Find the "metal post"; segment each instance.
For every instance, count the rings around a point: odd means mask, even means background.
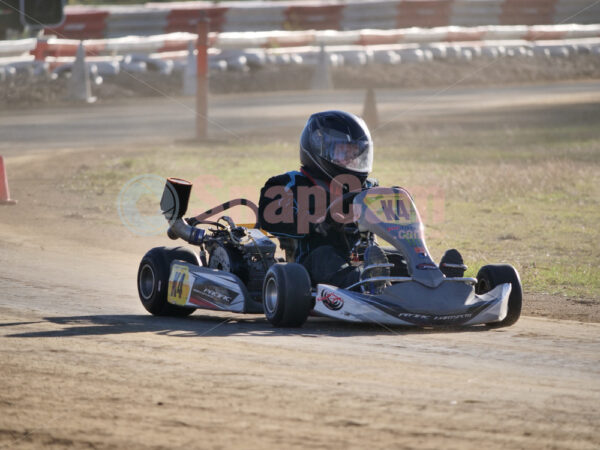
[[[198,38],[196,46],[197,50],[197,82],[196,105],[196,136],[198,140],[203,140],[207,138],[207,125],[208,103],[208,41],[209,21],[204,17],[198,22],[197,29]]]
[[[48,43],[46,38],[38,38],[37,41],[36,46],[32,52],[31,52],[34,56],[34,60],[39,61],[45,61],[46,53],[48,49]]]

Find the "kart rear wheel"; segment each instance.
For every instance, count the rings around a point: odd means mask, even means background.
[[[518,272],[513,266],[506,264],[498,264],[496,265],[488,265],[481,267],[477,275],[476,294],[482,294],[488,292],[497,286],[506,283],[511,283],[512,287],[508,302],[508,312],[506,317],[502,321],[485,324],[490,327],[496,328],[510,326],[517,322],[520,316],[522,307],[522,288],[520,278]]]
[[[299,327],[305,322],[312,308],[311,284],[308,272],[302,265],[294,263],[278,263],[271,266],[266,274],[263,286],[263,303],[265,315],[268,321],[276,327]]]
[[[192,264],[199,265],[199,260],[195,253],[185,248],[181,247],[170,248],[164,247],[158,247],[152,249],[145,254],[140,263],[137,279],[138,293],[143,306],[150,313],[157,316],[171,316],[182,317],[191,314],[195,309],[174,305],[168,302],[167,297],[168,286],[171,262],[175,260],[181,260]]]

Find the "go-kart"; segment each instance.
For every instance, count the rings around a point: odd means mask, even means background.
[[[277,257],[275,239],[258,228],[258,224],[241,226],[225,215],[214,221],[207,220],[235,205],[244,205],[253,209],[258,218],[258,208],[251,201],[243,199],[233,200],[194,217],[184,219],[192,183],[169,177],[161,201],[161,210],[169,222],[168,236],[199,247],[198,254],[184,247],[156,247],[147,252],[140,263],[137,280],[139,296],[145,309],[154,315],[187,316],[197,309],[204,309],[242,313],[264,313],[268,321],[276,326],[301,326],[310,315],[323,316],[344,321],[410,326],[460,326],[484,324],[491,327],[510,326],[519,319],[522,302],[522,290],[519,275],[513,267],[507,264],[482,266],[475,278],[463,277],[464,265],[459,276],[448,276],[431,258],[424,239],[424,226],[411,195],[405,189],[376,187],[346,194],[341,198],[353,207],[353,223],[344,225],[340,232],[350,232],[356,239],[352,252],[354,264],[363,264],[365,249],[376,244],[377,237],[393,246],[384,250],[389,262],[364,267],[361,279],[350,286],[342,287],[325,284],[313,285],[305,267],[292,261],[290,239],[278,239],[286,258]],[[388,269],[385,276],[369,276],[382,268]],[[378,285],[374,291],[368,287]]]

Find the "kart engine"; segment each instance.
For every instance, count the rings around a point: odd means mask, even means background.
[[[262,284],[268,269],[276,262],[275,258],[276,244],[264,235],[259,229],[237,226],[229,216],[223,216],[217,222],[199,221],[198,217],[187,219],[188,223],[181,219],[187,210],[192,184],[188,181],[176,178],[168,178],[165,186],[160,205],[162,213],[171,225],[168,232],[169,237],[173,239],[181,238],[193,245],[199,245],[201,249],[200,256],[203,265],[212,268],[232,273],[239,277],[246,286],[251,296],[261,302],[262,296]],[[207,224],[213,227],[206,232],[194,226],[199,224]],[[233,201],[220,206],[221,210],[234,205]],[[208,210],[204,215],[214,215],[218,209]],[[249,201],[241,199],[240,204],[247,205]]]
[[[276,244],[269,239],[259,229],[248,229],[236,226],[231,219],[225,217],[221,219],[228,222],[227,226],[210,230],[204,237],[203,243],[208,255],[208,262],[204,254],[203,261],[208,267],[233,273],[243,281],[252,297],[261,297],[263,280],[270,266],[276,262],[275,258]]]

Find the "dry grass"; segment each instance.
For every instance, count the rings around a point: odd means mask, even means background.
[[[600,298],[600,169],[600,134],[597,129],[600,107],[585,104],[576,109],[539,115],[528,112],[512,117],[509,112],[499,118],[445,118],[437,124],[393,124],[375,132],[376,152],[374,175],[385,185],[402,185],[412,190],[425,221],[428,244],[433,255],[439,259],[446,248],[456,247],[463,253],[471,275],[484,263],[506,262],[515,265],[521,274],[526,292],[559,294],[584,298]],[[84,196],[87,210],[96,211],[105,223],[119,224],[115,209],[115,199],[119,190],[128,179],[143,173],[154,173],[164,176],[178,176],[195,181],[195,188],[190,207],[193,212],[199,212],[232,198],[241,196],[256,200],[261,186],[269,176],[298,168],[297,144],[290,140],[278,142],[234,142],[203,146],[182,144],[160,149],[129,150],[124,157],[116,153],[80,166],[62,189]],[[248,221],[250,216],[237,214],[238,219]],[[144,208],[155,208],[150,201]]]

